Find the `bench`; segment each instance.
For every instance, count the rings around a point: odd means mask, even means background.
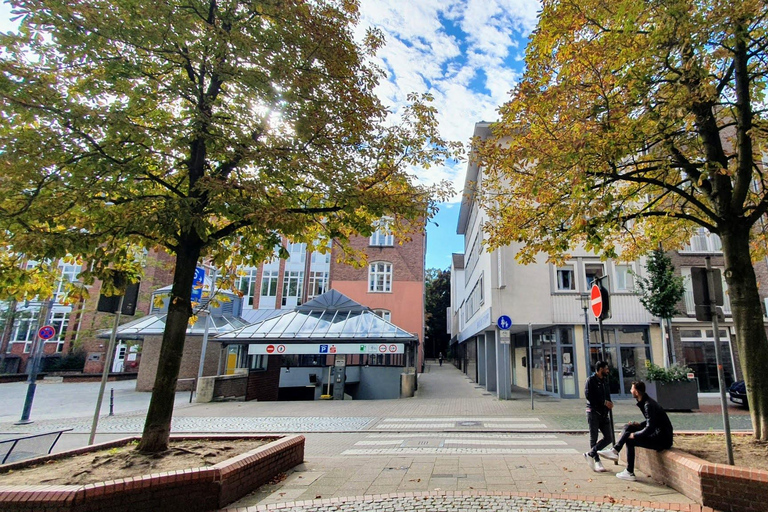
[[[768,493],[768,471],[708,462],[673,447],[661,452],[643,448],[636,448],[636,468],[647,474],[655,480],[682,493],[701,505],[717,510],[733,512],[752,511],[768,511],[768,505],[765,498]]]
[[[38,456],[50,454],[59,439],[63,433],[73,430],[72,428],[60,430],[45,433],[14,437],[0,440],[0,465],[5,464]]]

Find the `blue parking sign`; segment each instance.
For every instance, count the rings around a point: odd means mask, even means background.
[[[326,353],[326,355],[329,351],[329,346],[327,345],[320,345],[319,347],[319,351],[322,355],[322,353]]]
[[[204,283],[205,275],[205,269],[201,267],[197,267],[195,271],[195,275],[193,281],[191,297],[191,301],[199,303],[201,301]]]

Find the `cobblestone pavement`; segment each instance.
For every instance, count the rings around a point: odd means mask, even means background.
[[[278,510],[288,512],[331,512],[430,511],[493,512],[497,511],[538,512],[556,512],[560,511],[579,512],[603,511],[620,512],[653,512],[670,509],[643,506],[638,502],[629,500],[625,502],[599,501],[592,501],[588,499],[561,499],[542,496],[519,496],[511,495],[501,496],[476,494],[456,495],[447,495],[438,493],[426,494],[417,494],[411,493],[400,496],[384,497],[361,497],[331,500],[315,500],[307,504],[290,503],[244,509],[226,509],[230,512],[246,511],[250,512]]]

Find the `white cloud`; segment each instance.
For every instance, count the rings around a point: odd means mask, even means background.
[[[385,35],[387,43],[377,54],[377,60],[389,73],[389,79],[376,90],[382,100],[394,111],[401,109],[409,92],[433,93],[442,137],[466,143],[472,137],[475,122],[496,120],[498,107],[508,99],[508,94],[522,73],[523,62],[520,57],[530,32],[535,26],[540,3],[536,0],[420,0],[416,3],[399,0],[361,0],[361,24],[358,30],[360,35],[368,27],[378,27]],[[463,188],[466,162],[416,172],[422,183],[434,183],[443,178],[453,182],[457,201]]]

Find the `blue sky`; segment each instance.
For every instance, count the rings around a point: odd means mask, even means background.
[[[442,135],[447,139],[467,143],[477,121],[495,121],[498,107],[505,101],[523,71],[523,58],[528,36],[535,26],[537,13],[540,7],[538,0],[361,0],[361,22],[357,32],[361,38],[367,27],[374,26],[382,30],[387,42],[374,59],[388,72],[388,79],[380,84],[377,94],[396,113],[403,107],[410,92],[422,93],[429,92],[434,96]],[[427,268],[449,268],[452,252],[463,252],[463,240],[455,233],[467,162],[452,162],[445,166],[413,170],[422,183],[429,184],[447,180],[453,183],[455,194],[451,202],[442,205],[437,216],[428,226]],[[0,6],[0,31],[12,30],[14,26],[9,20],[9,5],[3,2]]]

